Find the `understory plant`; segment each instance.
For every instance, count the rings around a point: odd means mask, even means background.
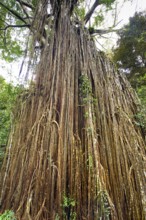
[[[16,218],[14,212],[10,210],[6,210],[3,214],[0,214],[0,220],[16,220]]]

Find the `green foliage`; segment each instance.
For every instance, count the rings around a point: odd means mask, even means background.
[[[79,83],[80,95],[83,101],[83,104],[85,104],[89,102],[91,98],[92,90],[90,82],[87,76],[85,75],[81,75],[79,79]]]
[[[39,0],[32,0],[32,5],[35,7],[37,4]]]
[[[141,12],[135,14],[134,17],[130,18],[129,22],[119,34],[120,40],[119,38],[117,50],[116,48],[114,51],[114,58],[113,58],[117,65],[119,69],[121,69],[128,77],[131,83],[131,84],[136,90],[141,100],[142,104],[146,106],[146,53],[146,27],[145,29],[146,23],[146,14]]]
[[[6,210],[3,214],[0,215],[0,220],[16,220],[16,218],[14,212],[10,210]]]
[[[17,28],[14,30],[15,29],[9,26],[16,25],[24,25],[24,22],[18,18],[19,16],[23,18],[24,17],[26,17],[19,3],[14,0],[3,0],[2,3],[8,8],[6,8],[2,5],[0,5],[0,15],[1,13],[0,22],[0,57],[8,62],[10,62],[17,59],[18,58],[23,55],[23,51],[22,46],[24,42],[24,38],[22,39],[21,40],[20,34],[22,34],[24,29],[26,28],[21,28],[21,32],[20,33],[20,28]],[[12,10],[16,15],[15,15],[11,12],[8,9]],[[18,16],[18,17],[16,16],[17,14]]]
[[[79,19],[79,20],[83,21],[85,16],[85,8],[80,6],[81,7],[75,7],[75,10],[74,11],[76,15]]]
[[[58,214],[58,212],[55,216],[55,220],[60,220],[60,218]]]
[[[102,12],[103,11],[100,11],[97,16],[94,17],[93,27],[95,27],[99,25],[103,22],[104,18],[104,16]]]
[[[1,57],[8,62],[11,62],[15,60],[21,56],[23,55],[23,51],[20,45],[19,46],[19,41],[13,40],[12,39],[10,35],[11,35],[11,33],[10,28],[7,32],[5,37],[6,37],[5,43],[1,45],[0,49],[1,51]]]
[[[2,147],[0,147],[0,167],[1,167],[3,159],[4,159],[5,151],[5,145],[2,149]]]
[[[142,105],[146,107],[146,84],[144,85],[139,86],[136,90],[137,90],[137,93],[141,101]]]
[[[139,126],[145,131],[146,131],[146,107],[143,106],[139,112],[134,116],[135,118],[135,124]]]
[[[140,98],[142,105],[146,107],[146,72],[144,75],[136,74],[130,79],[130,81],[133,87],[135,88],[139,98]]]
[[[65,194],[63,197],[63,202],[62,206],[65,207],[69,207],[70,206],[74,207],[75,205],[76,204],[74,199],[66,196]]]
[[[106,192],[102,190],[100,191],[99,192],[97,197],[97,201],[99,209],[97,210],[99,210],[98,215],[98,219],[110,220],[108,219],[110,219],[111,209],[108,201],[108,197]]]
[[[93,159],[92,155],[89,155],[88,159],[87,160],[87,167],[90,169],[94,168],[93,167]]]
[[[19,86],[14,86],[10,83],[6,83],[4,79],[0,75],[0,145],[5,145],[7,142],[8,136],[10,129],[11,114],[12,110],[13,107],[17,96],[22,90],[23,89]]]
[[[115,0],[100,0],[100,2],[99,0],[100,4],[104,4],[108,7],[110,7],[113,2],[114,4]]]
[[[98,99],[94,98],[92,91],[92,89],[90,81],[86,75],[81,75],[79,79],[79,89],[80,93],[81,105],[85,106],[87,104],[91,103],[95,105],[97,104],[97,100]],[[89,114],[90,113],[86,112],[85,113],[84,117],[87,118],[88,118]]]
[[[63,198],[62,206],[63,210],[64,219],[66,220],[68,219],[72,220],[76,220],[76,214],[73,210],[74,206],[75,208],[76,203],[74,199],[68,196],[64,195]]]
[[[17,95],[22,91],[22,88],[19,86],[14,86],[10,83],[6,83],[3,77],[0,76],[0,167],[1,165],[4,157],[5,151],[5,146],[6,146],[10,130],[11,124],[11,115]]]
[[[119,36],[118,47],[114,51],[114,60],[119,68],[123,69],[125,73],[129,73],[128,75],[131,80],[133,79],[133,84],[134,82],[135,75],[137,75],[136,79],[137,81],[138,76],[141,76],[146,73],[146,39],[146,31],[145,27],[146,21],[146,14],[142,13],[137,13],[133,16],[135,17],[130,18],[128,26],[127,24],[121,32],[120,30]]]

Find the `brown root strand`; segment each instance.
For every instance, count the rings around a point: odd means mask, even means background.
[[[17,118],[15,120],[13,137],[9,154],[4,162],[1,174],[1,211],[8,209],[14,210],[18,219],[25,220],[56,220],[58,215],[61,220],[66,219],[74,219],[70,216],[76,215],[77,220],[111,219],[122,220],[144,220],[144,174],[145,144],[140,129],[133,123],[133,117],[137,111],[138,101],[127,80],[124,76],[117,73],[112,63],[105,57],[97,51],[93,42],[84,31],[75,29],[71,23],[68,15],[62,15],[58,21],[58,25],[53,34],[50,45],[45,48],[41,56],[41,60],[37,69],[35,86],[34,91],[38,91],[29,96],[18,110]],[[86,88],[82,85],[86,83]],[[89,87],[89,91],[85,90]]]

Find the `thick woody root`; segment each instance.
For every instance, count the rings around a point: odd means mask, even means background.
[[[63,16],[59,21],[53,34],[51,43],[43,52],[40,63],[37,69],[35,87],[28,97],[23,100],[15,119],[14,131],[11,135],[7,156],[3,165],[1,184],[1,202],[2,210],[9,209],[14,210],[18,218],[26,220],[30,219],[34,220],[63,219],[73,219],[73,215],[79,220],[88,219],[88,220],[100,218],[105,219],[113,219],[140,220],[144,219],[144,206],[143,202],[144,186],[144,142],[139,128],[137,128],[134,122],[134,116],[138,109],[138,101],[127,80],[124,76],[117,73],[112,63],[100,53],[96,51],[94,43],[89,40],[87,33],[72,26],[68,17]]]

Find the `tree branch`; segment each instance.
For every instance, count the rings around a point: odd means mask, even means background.
[[[90,27],[89,32],[91,35],[94,34],[98,34],[102,35],[103,34],[109,34],[107,33],[117,32],[121,30],[122,29],[106,29],[108,30],[98,29],[91,28]]]
[[[92,7],[91,6],[91,10],[90,8],[89,10],[85,16],[84,20],[85,22],[85,24],[89,21],[94,11],[97,7],[98,6],[100,5],[100,1],[99,0],[95,0],[95,1]]]
[[[26,2],[22,1],[21,2],[22,4],[27,7],[33,10],[36,8],[32,7],[34,6]],[[21,0],[15,0],[19,2]]]
[[[5,27],[4,28],[0,28],[0,30],[4,30],[3,31],[7,30],[7,29],[12,27],[13,28],[20,28],[25,27],[30,28],[30,25],[28,24],[24,25],[8,25]]]
[[[23,11],[26,16],[27,19],[29,19],[29,16],[23,3],[21,0],[16,0],[20,5]]]
[[[12,13],[10,14],[12,14],[20,20],[26,24],[28,23],[19,15],[19,14],[8,7],[4,4],[0,2],[0,5],[10,12]]]

